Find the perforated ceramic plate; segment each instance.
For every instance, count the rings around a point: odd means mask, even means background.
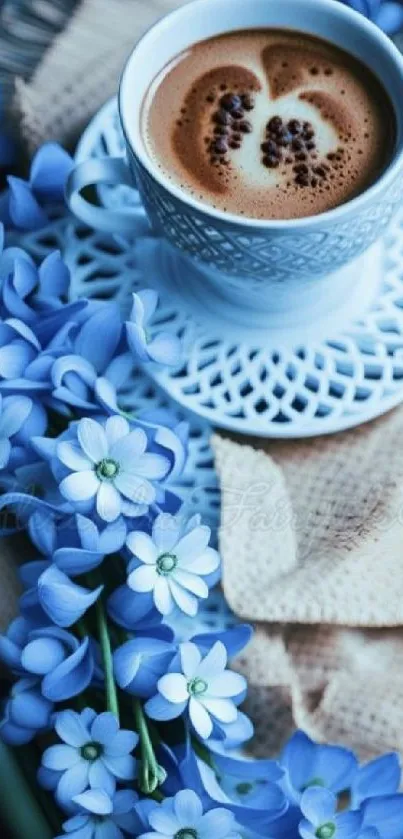
[[[372,309],[363,317],[327,339],[291,347],[278,336],[274,344],[262,343],[261,332],[243,337],[238,329],[229,327],[221,329],[210,313],[181,295],[173,279],[172,255],[158,239],[142,238],[130,243],[72,226],[66,254],[74,273],[74,294],[117,299],[128,312],[131,291],[154,284],[160,292],[160,306],[154,325],[155,330],[169,330],[183,339],[183,363],[175,371],[147,366],[147,372],[177,403],[216,425],[247,434],[276,437],[298,437],[333,432],[357,425],[381,414],[403,401],[403,211],[385,240],[385,267],[382,285]],[[110,101],[97,115],[84,133],[77,152],[78,159],[125,154],[115,101]],[[104,187],[100,193],[101,201],[110,208],[139,202],[137,193],[121,187]]]

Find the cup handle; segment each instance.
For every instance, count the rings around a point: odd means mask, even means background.
[[[95,206],[89,202],[81,195],[81,191],[86,187],[97,184],[124,185],[135,189],[134,178],[127,164],[121,157],[100,159],[94,158],[78,163],[69,175],[66,186],[66,201],[73,214],[87,225],[97,230],[113,234],[136,234],[150,232],[149,224],[142,206],[137,207],[128,207],[123,210],[116,210]]]

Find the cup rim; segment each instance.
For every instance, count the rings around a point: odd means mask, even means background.
[[[154,181],[172,196],[190,208],[199,215],[206,216],[215,222],[230,224],[246,229],[250,228],[267,230],[288,231],[305,227],[315,227],[334,221],[338,221],[375,200],[396,177],[403,162],[403,147],[395,153],[389,164],[373,184],[358,195],[343,203],[322,213],[294,219],[257,219],[220,210],[194,197],[168,179],[153,162],[142,142],[136,147],[130,138],[126,128],[123,111],[123,90],[131,64],[139,47],[159,29],[173,24],[189,6],[202,6],[206,0],[192,0],[161,17],[147,29],[135,45],[125,63],[120,79],[118,91],[118,109],[121,126],[128,147]],[[338,0],[302,0],[303,4],[316,8],[331,9],[334,13],[370,36],[376,38],[401,71],[403,82],[403,57],[391,39],[375,24],[363,15]],[[232,0],[233,3],[244,3],[245,0]],[[295,0],[281,0],[282,5]],[[198,42],[190,39],[189,46]],[[300,32],[305,30],[295,27]]]

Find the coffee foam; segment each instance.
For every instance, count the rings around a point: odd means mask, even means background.
[[[391,155],[395,136],[394,116],[385,92],[371,71],[349,55],[326,42],[287,30],[247,30],[200,42],[177,58],[155,79],[145,99],[142,117],[142,129],[148,153],[166,176],[193,196],[221,210],[254,218],[289,219],[317,214],[343,203],[361,192],[379,176]],[[272,117],[278,117],[282,126],[274,133],[268,126]],[[235,96],[233,110],[221,104],[229,93]],[[238,109],[236,97],[249,96]],[[301,129],[292,135],[288,127],[298,125]]]

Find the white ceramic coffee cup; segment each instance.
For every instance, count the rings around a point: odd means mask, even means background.
[[[202,293],[216,299],[217,305],[224,300],[236,306],[244,319],[273,315],[289,325],[311,317],[319,318],[344,307],[359,279],[368,273],[368,285],[375,286],[380,263],[371,246],[380,239],[400,203],[403,162],[403,58],[388,37],[365,18],[336,0],[194,0],[163,18],[146,33],[135,47],[123,72],[119,94],[119,113],[126,144],[127,164],[121,159],[90,160],[80,163],[72,173],[67,186],[67,195],[71,210],[90,226],[124,236],[135,233],[139,210],[123,209],[119,211],[96,207],[86,202],[80,192],[86,185],[103,182],[136,185],[153,228],[181,254],[176,272],[186,286],[193,285],[199,298]],[[395,151],[384,173],[364,192],[346,203],[319,215],[293,220],[257,220],[220,211],[197,199],[168,179],[149,156],[141,132],[141,109],[148,87],[161,69],[179,53],[198,41],[230,31],[264,27],[291,28],[326,39],[368,64],[381,81],[395,110],[397,130]]]

